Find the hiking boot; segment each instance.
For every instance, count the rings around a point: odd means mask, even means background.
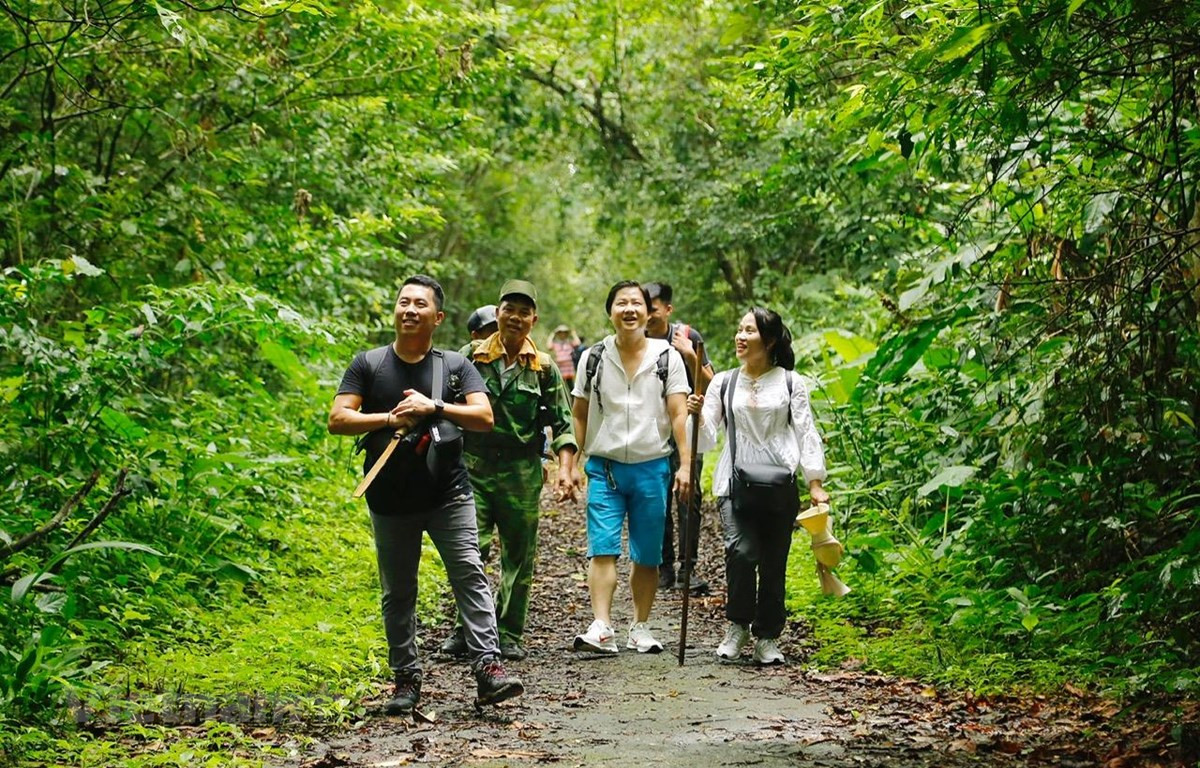
[[[705,595],[709,594],[709,586],[708,582],[692,575],[689,580],[688,587],[690,595]],[[684,586],[684,573],[681,571],[673,587],[678,590],[683,590]]]
[[[663,645],[653,637],[647,622],[637,622],[630,626],[628,634],[627,648],[636,650],[640,653],[659,653],[663,651]]]
[[[746,625],[730,622],[727,628],[724,638],[716,650],[716,656],[721,659],[728,660],[737,660],[750,641],[749,629]]]
[[[511,640],[501,639],[499,646],[500,654],[503,659],[508,660],[519,661],[524,660],[527,656],[527,652],[519,640]]]
[[[384,714],[393,716],[410,714],[419,703],[421,690],[422,674],[419,670],[413,672],[397,674],[395,678],[395,686],[393,698],[386,702],[383,707]]]
[[[469,651],[466,641],[463,628],[460,626],[454,629],[451,635],[446,638],[439,647],[439,652],[457,657],[462,657],[467,655]]]
[[[597,619],[591,623],[586,633],[576,636],[574,640],[574,650],[579,651],[583,650],[601,653],[614,654],[618,653],[618,649],[614,631],[611,626],[601,620]]]
[[[485,656],[476,661],[473,665],[473,670],[477,683],[477,704],[495,704],[520,695],[524,693],[524,686],[519,677],[509,674],[498,657],[492,656]]]
[[[786,659],[778,647],[776,639],[772,638],[757,638],[755,642],[753,653],[753,659],[756,664],[765,665],[783,664]]]
[[[661,564],[658,570],[658,589],[662,590],[674,588],[676,581],[674,567],[668,564]]]

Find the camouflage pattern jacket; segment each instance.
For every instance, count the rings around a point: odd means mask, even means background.
[[[516,364],[518,369],[508,377],[504,376],[504,352],[498,332],[485,339],[473,341],[461,349],[461,353],[471,360],[484,379],[494,416],[494,429],[487,433],[466,432],[465,450],[474,459],[488,461],[531,459],[541,454],[544,442],[543,427],[551,426],[553,437],[549,450],[555,455],[564,447],[578,448],[574,435],[568,391],[557,365],[549,355],[539,351],[531,340],[527,339]]]

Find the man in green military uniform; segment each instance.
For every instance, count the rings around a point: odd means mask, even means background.
[[[548,354],[538,351],[529,335],[537,321],[537,290],[525,280],[508,280],[501,288],[497,312],[498,330],[489,337],[473,341],[461,350],[483,377],[494,414],[494,429],[487,433],[471,433],[466,437],[465,452],[475,494],[480,550],[487,561],[496,532],[500,541],[500,583],[495,600],[502,657],[518,661],[526,656],[523,639],[537,548],[540,492],[543,484],[541,458],[547,425],[552,431],[551,451],[557,455],[559,466],[555,485],[560,500],[574,499],[579,482],[575,467],[576,450],[568,392],[556,363]],[[457,655],[467,652],[461,626],[442,644],[441,651]]]

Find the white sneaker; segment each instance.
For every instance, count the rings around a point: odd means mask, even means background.
[[[779,649],[776,640],[772,638],[756,638],[753,654],[753,659],[756,664],[765,665],[783,664],[785,661],[785,657]]]
[[[664,648],[662,644],[654,638],[646,622],[637,622],[630,626],[628,634],[627,648],[636,650],[640,653],[661,653]]]
[[[716,657],[727,660],[737,660],[750,641],[750,634],[747,626],[731,622],[728,626],[724,638],[717,648]]]
[[[579,651],[583,650],[595,652],[615,654],[619,652],[613,628],[602,620],[596,619],[591,624],[586,633],[576,636],[574,640],[574,650]]]

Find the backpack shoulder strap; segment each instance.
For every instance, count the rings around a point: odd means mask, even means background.
[[[592,394],[596,400],[599,409],[603,412],[603,406],[599,388],[601,367],[600,363],[604,350],[603,341],[586,350],[587,360],[585,374],[584,391]]]
[[[390,345],[384,345],[365,351],[364,358],[369,378],[367,387],[373,387],[375,381],[378,377],[379,371],[388,358],[388,354]],[[366,432],[356,438],[354,444],[354,454],[358,454],[365,449],[367,440],[374,433]]]
[[[380,347],[372,348],[365,353],[365,359],[371,378],[372,384],[377,376],[380,369],[388,357],[388,353],[390,345],[385,345]]]
[[[661,381],[663,396],[665,398],[667,394],[667,384],[669,373],[669,355],[672,347],[668,347],[659,354],[656,365],[656,372]]]
[[[430,352],[435,358],[432,374],[431,392],[430,396],[439,399],[444,399],[445,391],[444,392],[445,382],[449,377],[446,355],[442,350],[434,348]]]

